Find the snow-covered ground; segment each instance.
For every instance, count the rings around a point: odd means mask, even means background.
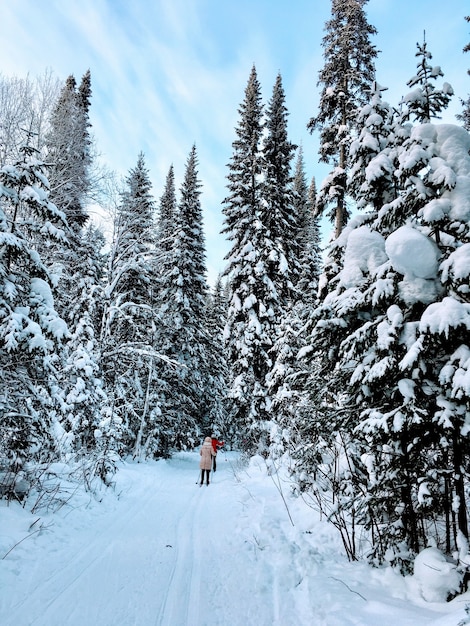
[[[307,626],[455,626],[466,623],[465,605],[470,603],[469,593],[450,602],[425,602],[415,577],[404,579],[387,570],[372,569],[364,563],[349,563],[343,554],[339,534],[300,499],[290,495],[288,485],[280,482],[287,508],[274,479],[268,475],[262,459],[255,459],[244,468],[235,453],[218,453],[219,466],[210,486],[197,487],[199,454],[181,453],[170,460],[142,464],[124,463],[116,477],[116,488],[102,493],[102,502],[76,491],[56,513],[32,513],[16,504],[0,503],[0,623],[4,626]]]

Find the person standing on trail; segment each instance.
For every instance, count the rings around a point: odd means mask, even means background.
[[[224,441],[219,441],[215,435],[216,434],[212,434],[211,436],[211,440],[214,453],[213,460],[213,470],[215,473],[216,469],[216,463],[217,453],[218,449],[222,447],[224,445]]]
[[[210,485],[209,478],[212,465],[212,458],[215,454],[210,437],[206,437],[200,451],[201,461],[200,459],[201,479],[200,484],[201,486],[204,482],[205,473],[206,474],[207,480],[206,484]]]

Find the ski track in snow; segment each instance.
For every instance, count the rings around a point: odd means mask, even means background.
[[[314,522],[315,515],[298,500],[288,502],[297,525],[291,525],[279,493],[266,476],[252,468],[232,470],[237,455],[219,453],[218,468],[209,486],[195,486],[199,460],[198,453],[181,453],[171,460],[145,464],[126,464],[117,475],[116,495],[107,494],[103,503],[65,510],[45,519],[54,522],[52,529],[23,541],[1,562],[0,625],[7,626],[378,626],[422,626],[436,622],[436,613],[423,606],[410,606],[405,596],[390,594],[383,579],[364,564],[349,564],[341,553],[338,537],[328,524]],[[6,541],[0,530],[0,547],[13,544],[27,534],[17,530],[17,536]],[[28,529],[29,520],[18,517],[18,522]]]
[[[110,520],[108,516],[85,534],[86,543],[81,541],[64,546],[63,554],[40,554],[31,573],[31,582],[20,603],[13,606],[6,623],[17,626],[49,626],[107,624],[108,606],[116,602],[116,597],[138,598],[141,592],[139,586],[143,583],[142,568],[153,567],[148,555],[153,541],[149,526],[149,516],[153,503],[152,499],[143,497],[145,491],[142,486],[137,494],[128,494],[129,498],[124,498],[116,508],[114,519]],[[133,624],[132,613],[125,605],[130,602],[118,602],[121,613],[112,624]],[[145,486],[158,494],[158,486],[149,478]],[[102,606],[95,604],[97,596]],[[97,614],[97,607],[102,617]]]
[[[195,556],[194,531],[198,513],[201,505],[201,494],[196,492],[191,498],[184,513],[178,523],[176,537],[176,550],[175,559],[164,599],[156,625],[161,626],[171,626],[175,624],[198,624],[199,598],[195,590],[200,585],[200,573],[195,566],[196,561]]]

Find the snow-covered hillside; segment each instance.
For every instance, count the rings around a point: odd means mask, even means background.
[[[0,625],[11,626],[304,626],[455,626],[466,617],[465,607],[470,595],[459,596],[451,602],[425,602],[419,582],[413,577],[404,579],[388,570],[372,569],[364,563],[349,563],[343,555],[339,534],[300,499],[291,496],[288,484],[268,475],[263,460],[257,457],[245,468],[235,453],[219,453],[219,466],[210,486],[197,487],[199,457],[197,452],[177,454],[172,460],[138,464],[124,464],[117,473],[115,490],[101,493],[102,502],[76,491],[55,514],[42,512],[31,513],[17,504],[0,503]]]

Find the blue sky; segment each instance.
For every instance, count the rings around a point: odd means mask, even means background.
[[[317,78],[323,62],[321,43],[325,21],[330,17],[331,0],[0,0],[0,71],[3,75],[36,76],[50,68],[62,80],[72,73],[78,80],[90,68],[93,88],[91,119],[99,153],[108,166],[124,176],[134,166],[141,149],[145,154],[156,199],[160,197],[169,165],[174,164],[178,186],[183,177],[186,159],[193,143],[197,144],[204,211],[209,277],[211,281],[224,265],[223,257],[229,246],[220,232],[222,225],[221,203],[225,195],[225,179],[238,112],[252,64],[256,65],[265,103],[269,100],[277,73],[281,72],[286,93],[291,141],[303,145],[308,177],[315,175],[319,185],[327,170],[318,164],[318,139],[307,132],[306,123],[317,112],[318,98]],[[370,0],[366,7],[369,22],[379,31],[372,41],[381,52],[376,62],[378,82],[390,88],[384,97],[394,105],[407,90],[406,83],[416,70],[416,43],[422,41],[424,29],[434,64],[439,64],[457,93],[444,121],[452,121],[460,108],[458,97],[465,98],[470,91],[470,55],[461,51],[470,40],[470,26],[463,18],[470,13],[469,0]]]

